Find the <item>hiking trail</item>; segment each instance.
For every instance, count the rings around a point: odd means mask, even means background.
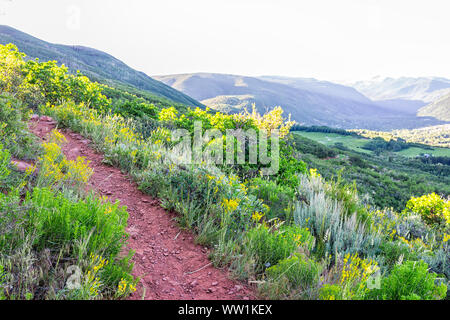
[[[165,300],[247,300],[256,298],[255,294],[249,286],[243,283],[231,280],[227,272],[213,267],[208,258],[209,249],[194,243],[194,235],[188,231],[180,229],[175,220],[176,215],[166,211],[159,206],[159,201],[141,192],[136,183],[119,169],[102,163],[103,156],[90,147],[90,141],[82,136],[69,130],[58,129],[67,139],[62,151],[69,160],[73,160],[80,156],[86,158],[94,172],[88,183],[88,188],[95,191],[98,195],[105,196],[112,202],[119,200],[122,205],[127,206],[129,217],[127,231],[130,235],[128,240],[127,249],[135,250],[133,275],[141,278],[137,286],[137,291],[128,299]],[[58,125],[49,117],[43,116],[33,118],[29,126],[31,131],[45,142],[47,135]]]

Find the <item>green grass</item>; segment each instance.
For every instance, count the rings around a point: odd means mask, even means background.
[[[443,156],[450,157],[450,149],[448,148],[433,148],[433,150],[428,150],[416,147],[412,147],[401,151],[397,153],[406,157],[414,157],[418,156],[423,153],[428,154],[435,156]]]
[[[370,140],[363,138],[359,138],[352,136],[345,136],[333,133],[311,132],[297,131],[293,134],[298,134],[305,137],[328,146],[333,146],[337,143],[341,143],[348,148],[352,150],[369,154],[372,153],[370,150],[366,150],[361,147]]]
[[[354,136],[345,136],[333,133],[311,132],[297,131],[293,134],[297,134],[323,144],[327,146],[333,146],[337,143],[341,143],[345,146],[351,150],[368,154],[372,154],[374,152],[361,148],[371,139],[363,138],[358,138]],[[428,150],[424,148],[414,147],[409,148],[395,153],[407,157],[415,157],[421,154],[430,154],[434,156],[443,156],[450,157],[450,148],[433,148],[433,150]]]

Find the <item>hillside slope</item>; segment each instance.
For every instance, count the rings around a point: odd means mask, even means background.
[[[193,106],[202,106],[199,102],[183,93],[176,90],[158,81],[153,79],[142,72],[136,71],[121,61],[106,53],[98,50],[81,46],[72,46],[53,44],[39,39],[8,26],[0,25],[0,44],[14,43],[18,47],[21,52],[25,52],[29,58],[37,58],[41,61],[55,60],[67,66],[71,72],[75,72],[79,70],[93,80],[106,84],[113,85],[120,85],[126,87],[131,86],[148,92],[157,96],[171,100],[175,102]]]
[[[450,86],[450,80],[448,79],[437,77],[425,77],[413,78],[409,77],[393,78],[384,78],[376,77],[367,81],[359,81],[352,84],[352,86],[369,98],[373,100],[391,100],[396,99],[422,101],[426,104],[435,100],[446,94],[449,90]]]
[[[448,94],[435,101],[428,105],[422,108],[418,111],[418,115],[421,116],[429,116],[434,117],[438,119],[446,121],[450,121],[450,91]]]
[[[291,86],[292,87],[303,90],[307,90],[313,92],[346,99],[366,104],[372,104],[372,101],[368,98],[352,87],[347,86],[340,84],[334,83],[327,81],[323,81],[317,80],[313,78],[298,78],[278,76],[261,76],[260,79],[279,83]]]
[[[198,100],[211,108],[226,112],[238,112],[244,108],[251,109],[252,104],[255,104],[260,113],[276,106],[282,106],[287,114],[291,114],[293,119],[301,124],[310,125],[323,125],[347,128],[365,128],[382,129],[411,128],[441,123],[431,118],[418,118],[414,115],[393,111],[375,104],[352,88],[325,82],[279,77],[270,77],[270,81],[263,78],[258,78],[235,75],[204,73],[154,76],[154,78]]]

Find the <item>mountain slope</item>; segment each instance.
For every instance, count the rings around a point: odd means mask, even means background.
[[[173,101],[179,103],[195,106],[202,106],[199,102],[183,93],[149,77],[145,73],[134,70],[121,61],[108,54],[98,50],[81,46],[72,46],[53,44],[41,40],[8,26],[0,25],[0,44],[13,43],[30,58],[37,58],[41,61],[55,60],[67,66],[71,72],[75,72],[79,70],[93,80],[103,83],[113,85],[119,84],[126,87],[132,86],[150,93]]]
[[[448,92],[447,91],[450,87],[450,80],[448,79],[436,77],[427,77],[413,78],[409,77],[393,78],[384,78],[376,77],[368,81],[360,81],[352,84],[352,86],[369,98],[373,100],[388,100],[397,99],[422,101],[426,103],[432,102]]]
[[[320,81],[313,78],[299,78],[276,76],[263,76],[259,79],[285,84],[295,88],[309,91],[336,97],[342,98],[366,104],[372,104],[372,101],[352,87],[347,86],[340,84],[333,83],[328,81]]]
[[[428,105],[422,108],[418,111],[418,115],[421,116],[435,117],[435,118],[446,121],[450,121],[450,91],[448,94],[435,101]]]
[[[397,112],[378,106],[352,88],[314,80],[296,79],[280,77],[270,77],[270,82],[266,77],[258,78],[235,75],[204,73],[154,76],[155,79],[159,80],[215,109],[227,112],[237,112],[245,108],[251,109],[253,102],[259,111],[263,112],[276,106],[282,106],[287,114],[291,114],[293,119],[301,124],[312,125],[324,125],[348,128],[375,128],[380,129],[411,128],[442,123],[430,118],[418,118],[414,115]]]

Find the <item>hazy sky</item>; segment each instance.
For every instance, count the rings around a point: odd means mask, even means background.
[[[389,76],[441,76],[450,78],[450,1],[446,0],[271,0],[115,0],[71,0],[0,0],[0,24],[7,24],[49,42],[90,46],[107,52],[149,75],[198,72],[213,72],[252,75],[279,75],[309,77],[332,80],[352,80],[369,78],[376,75]]]

